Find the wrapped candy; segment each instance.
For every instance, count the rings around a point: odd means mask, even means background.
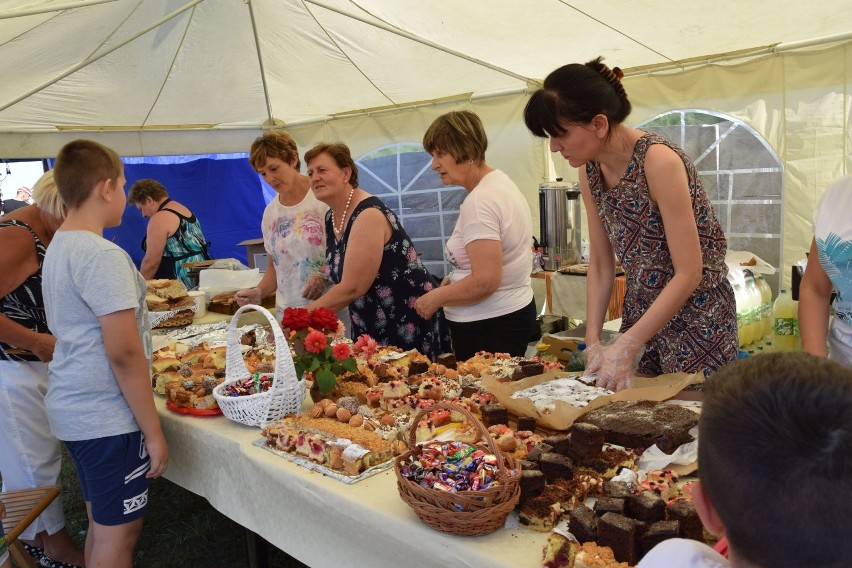
[[[451,442],[432,442],[422,446],[419,455],[412,456],[409,462],[400,468],[402,475],[416,482],[421,486],[449,492],[475,491],[493,487],[498,481],[498,477],[496,456],[461,442],[453,441]]]

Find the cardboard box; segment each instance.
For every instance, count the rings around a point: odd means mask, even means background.
[[[262,238],[253,239],[245,240],[239,243],[238,246],[246,246],[247,267],[251,268],[256,268],[255,255],[266,254]]]

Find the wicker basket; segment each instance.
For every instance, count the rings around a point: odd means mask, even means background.
[[[424,523],[439,531],[461,536],[475,536],[489,534],[504,526],[506,519],[517,504],[520,496],[519,476],[520,468],[517,460],[500,452],[483,424],[466,409],[449,403],[440,402],[419,412],[411,422],[409,438],[409,450],[396,458],[394,464],[400,496],[415,512]],[[479,428],[485,443],[476,447],[496,456],[499,485],[482,490],[453,493],[423,487],[402,475],[400,469],[402,464],[420,452],[421,447],[416,445],[416,425],[430,411],[440,408],[459,412]],[[514,469],[515,475],[509,474]]]
[[[248,304],[240,308],[233,316],[228,328],[225,381],[213,390],[213,395],[224,415],[234,421],[251,426],[264,427],[286,415],[299,413],[306,395],[305,383],[297,378],[289,346],[278,323],[269,311],[257,305]],[[268,391],[245,396],[235,397],[223,395],[225,387],[250,376],[241,352],[237,324],[240,314],[247,310],[255,310],[261,312],[268,320],[273,332],[276,358],[273,381]]]

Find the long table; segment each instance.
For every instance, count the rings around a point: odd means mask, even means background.
[[[542,551],[547,535],[523,528],[503,528],[490,535],[478,537],[457,537],[436,531],[421,523],[409,506],[400,499],[392,469],[350,485],[306,469],[251,444],[261,437],[259,429],[238,424],[222,416],[206,418],[177,414],[167,409],[163,398],[155,394],[157,408],[170,449],[169,465],[165,478],[207,499],[214,508],[300,561],[313,567],[336,566],[411,567],[444,565],[479,567],[486,566],[518,568],[540,566]]]
[[[545,312],[581,320],[586,320],[586,294],[587,276],[578,274],[564,274],[552,271],[542,271],[532,274],[532,277],[545,280],[546,286]],[[625,275],[620,275],[615,277],[606,316],[607,320],[617,319],[621,317],[626,284]]]

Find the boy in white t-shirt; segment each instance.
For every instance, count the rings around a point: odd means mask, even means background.
[[[694,504],[706,528],[716,534],[725,534],[728,540],[729,562],[703,543],[675,538],[656,546],[639,562],[638,568],[706,567],[759,568],[848,568],[852,554],[848,502],[852,488],[852,371],[833,361],[803,353],[786,352],[761,355],[733,362],[719,370],[705,386],[699,428],[700,481],[693,488]]]
[[[148,480],[160,476],[167,467],[168,450],[151,393],[150,377],[152,345],[145,298],[147,285],[126,251],[102,237],[104,228],[119,226],[126,204],[124,167],[116,152],[90,140],[76,140],[65,145],[57,156],[54,172],[55,182],[68,214],[47,250],[43,267],[43,291],[47,322],[56,339],[45,404],[52,433],[66,444],[77,472],[89,518],[85,558],[87,568],[130,568],[148,502]]]

